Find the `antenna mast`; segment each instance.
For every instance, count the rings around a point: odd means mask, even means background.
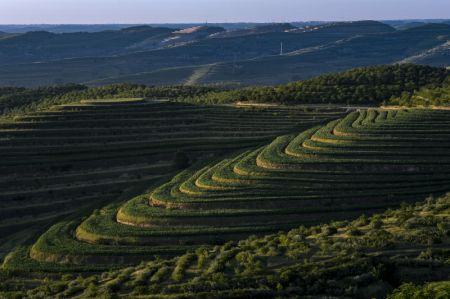
[[[284,55],[283,54],[283,42],[281,42],[280,47],[280,56]]]

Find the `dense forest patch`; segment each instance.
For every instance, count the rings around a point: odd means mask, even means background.
[[[246,101],[253,102],[295,104],[320,103],[363,105],[378,105],[392,97],[399,96],[404,92],[410,93],[425,86],[440,86],[450,73],[450,71],[443,68],[407,64],[397,65],[374,66],[355,69],[338,73],[318,76],[311,79],[272,87],[253,87],[229,91],[210,92],[187,100],[198,103],[230,103],[238,101],[244,102]]]

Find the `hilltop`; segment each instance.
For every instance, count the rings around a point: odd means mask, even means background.
[[[288,23],[282,24],[272,24],[256,26],[251,28],[230,31],[218,33],[211,36],[211,38],[219,38],[234,37],[245,36],[255,34],[273,33],[278,32],[286,32],[298,29],[298,28]]]

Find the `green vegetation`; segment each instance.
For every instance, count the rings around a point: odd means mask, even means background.
[[[398,97],[394,97],[387,101],[387,104],[392,105],[415,107],[419,106],[423,107],[438,106],[450,106],[450,77],[446,77],[448,78],[440,84],[436,86],[427,86],[420,89],[409,92],[404,92]]]
[[[203,103],[230,103],[238,101],[251,102],[295,104],[322,103],[365,105],[378,105],[385,100],[399,95],[403,92],[411,93],[425,86],[434,86],[439,85],[449,76],[450,72],[443,68],[437,68],[408,64],[401,65],[377,66],[361,68],[334,74],[317,76],[311,79],[274,87],[255,87],[237,90],[216,92],[210,92],[203,95],[185,100],[190,102]]]
[[[206,87],[184,86],[168,86],[160,87],[131,84],[112,84],[112,85],[90,88],[83,85],[67,85],[48,87],[42,87],[34,89],[30,89],[11,87],[0,88],[0,109],[2,116],[19,116],[24,114],[48,109],[52,106],[79,102],[80,100],[95,99],[147,98],[154,99],[173,99],[197,96],[216,90],[218,88]]]
[[[420,286],[409,283],[404,284],[394,291],[392,295],[388,296],[388,299],[444,299],[449,297],[450,291],[450,281],[441,282],[429,283]]]
[[[80,85],[67,85],[63,86],[45,87],[34,89],[30,89],[10,87],[0,88],[0,110],[3,115],[16,114],[24,111],[20,111],[26,107],[31,110],[42,103],[49,102],[51,103],[66,93],[70,93],[83,91],[87,89],[87,87]]]
[[[218,87],[186,86],[151,86],[123,83],[89,88],[83,85],[67,85],[30,89],[10,87],[0,88],[0,110],[3,116],[17,116],[27,113],[45,110],[54,105],[74,103],[85,99],[136,98],[165,99],[193,103],[209,104],[242,102],[297,104],[341,104],[364,105],[378,105],[383,102],[396,105],[416,106],[425,100],[426,105],[435,104],[439,105],[448,101],[448,80],[449,71],[445,69],[405,64],[407,65],[380,66],[361,68],[335,74],[319,76],[308,80],[300,81],[274,87],[255,87],[231,90]]]
[[[447,298],[449,291],[448,275],[450,271],[448,247],[450,243],[450,194],[437,199],[430,198],[414,205],[408,205],[369,217],[361,217],[353,221],[337,221],[307,228],[303,226],[291,230],[261,237],[252,236],[244,240],[229,242],[221,246],[202,247],[171,259],[158,259],[133,266],[93,275],[76,276],[58,275],[46,280],[39,276],[23,281],[21,286],[14,285],[14,274],[5,274],[0,295],[9,298],[40,298],[44,297],[65,298],[93,298],[101,296],[116,296],[120,298],[250,298],[258,297],[269,298],[290,298],[297,295],[306,298],[383,298],[392,292],[389,299],[418,298]],[[427,281],[441,281],[418,286],[410,282],[421,283]],[[359,229],[362,233],[356,237],[349,231]],[[381,224],[376,227],[370,225],[375,221]]]

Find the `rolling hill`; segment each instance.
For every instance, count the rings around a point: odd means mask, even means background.
[[[95,80],[87,83],[94,85],[110,84],[116,82],[129,82],[145,84],[168,84],[172,80],[179,84],[212,84],[217,83],[251,85],[264,85],[279,84],[308,78],[325,73],[332,73],[357,67],[364,66],[402,62],[408,62],[446,67],[450,64],[450,60],[447,54],[448,46],[444,42],[450,38],[450,25],[440,24],[432,24],[405,30],[380,34],[353,37],[317,46],[307,47],[301,50],[293,51],[282,56],[278,55],[266,56],[254,59],[187,67],[162,69],[155,71]],[[190,79],[194,77],[194,82]]]
[[[137,43],[147,40],[153,40],[155,44],[159,41],[171,36],[173,29],[167,28],[155,28],[148,26],[126,28],[118,31],[107,31],[92,33],[82,32],[57,34],[44,31],[35,31],[13,35],[8,38],[4,38],[0,40],[0,65],[10,64],[40,62],[44,61],[68,58],[88,56],[99,56],[112,55],[131,51],[127,49]]]
[[[416,55],[414,55],[403,60],[400,62],[406,63],[425,64],[430,65],[447,67],[450,66],[450,41],[446,41],[446,42],[442,44],[430,49]]]
[[[313,30],[297,32],[293,31],[284,32],[266,32],[226,38],[207,38],[194,42],[190,42],[176,47],[160,48],[149,51],[143,51],[115,56],[106,56],[79,58],[13,65],[6,65],[2,67],[3,71],[0,77],[0,85],[29,86],[46,85],[58,83],[80,83],[105,78],[117,77],[144,72],[153,72],[168,68],[189,66],[225,62],[237,62],[251,60],[266,56],[277,55],[280,51],[280,43],[283,42],[285,51],[290,52],[304,49],[318,47],[363,34],[370,34],[392,33],[394,29],[382,23],[370,21],[360,21],[362,22],[342,23],[319,26]]]

